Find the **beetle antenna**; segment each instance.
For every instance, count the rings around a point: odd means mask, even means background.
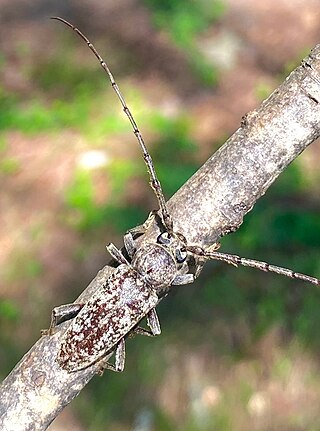
[[[192,246],[188,246],[187,250],[193,254],[207,259],[217,260],[222,261],[237,267],[239,265],[258,269],[267,272],[271,272],[288,277],[294,279],[302,280],[316,285],[320,285],[320,280],[314,277],[293,271],[293,270],[273,265],[266,262],[250,259],[231,254],[223,253],[215,251],[216,250],[211,251],[209,246],[209,250],[205,250],[200,247]]]
[[[166,203],[160,182],[157,177],[156,171],[150,154],[148,151],[141,133],[131,112],[127,105],[125,100],[108,66],[96,49],[85,35],[77,28],[72,24],[60,17],[55,17],[50,18],[60,21],[69,27],[82,38],[98,60],[101,66],[108,76],[111,83],[111,85],[118,97],[122,106],[123,110],[129,119],[133,129],[133,132],[142,150],[144,159],[150,178],[150,184],[157,198],[162,217],[163,224],[168,232],[173,232],[173,225],[172,220],[167,208]]]

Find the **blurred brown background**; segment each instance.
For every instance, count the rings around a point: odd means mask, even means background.
[[[250,0],[135,0],[101,1],[0,0],[0,347],[0,371],[3,378],[39,336],[40,329],[48,326],[51,309],[56,305],[73,301],[107,261],[105,244],[112,241],[120,247],[124,231],[142,222],[156,203],[148,184],[144,164],[129,124],[98,63],[83,42],[65,26],[47,18],[56,14],[70,20],[86,34],[109,64],[144,135],[168,198],[210,156],[239,125],[242,116],[269,95],[320,39],[320,0],[287,0],[254,2]],[[93,380],[51,426],[50,430],[92,431],[243,430],[316,430],[320,428],[319,293],[313,286],[244,268],[237,270],[221,263],[208,264],[196,285],[175,289],[159,308],[163,334],[156,339],[135,338],[127,343],[126,370],[120,375],[109,373]],[[223,250],[285,266],[320,277],[320,239],[319,144],[315,143],[286,171],[247,217],[240,231],[222,241]]]

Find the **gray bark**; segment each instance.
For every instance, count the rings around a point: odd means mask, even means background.
[[[320,45],[317,45],[308,57],[258,109],[247,114],[242,120],[241,126],[235,133],[194,175],[170,200],[168,206],[173,218],[175,230],[183,233],[190,243],[206,246],[215,242],[222,236],[238,229],[245,215],[279,175],[304,149],[320,135]],[[96,366],[76,373],[69,373],[59,368],[55,360],[60,343],[61,335],[68,325],[67,321],[54,336],[44,336],[30,349],[0,386],[0,429],[6,431],[45,430],[58,414],[80,391],[95,374]],[[113,269],[106,265],[79,298],[82,302],[104,283]],[[153,224],[141,241],[154,239],[158,228]]]

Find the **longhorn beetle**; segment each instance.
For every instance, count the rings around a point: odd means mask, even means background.
[[[218,252],[219,244],[216,243],[206,249],[189,244],[187,238],[174,230],[174,222],[167,208],[165,199],[150,155],[147,149],[140,131],[132,115],[108,66],[88,39],[79,29],[60,17],[52,17],[68,26],[82,38],[96,57],[109,78],[110,82],[120,101],[123,109],[130,121],[135,135],[141,148],[150,177],[150,184],[158,200],[159,212],[152,212],[147,221],[142,225],[128,231],[124,237],[124,243],[129,259],[111,243],[106,248],[118,264],[101,289],[94,294],[85,304],[70,304],[57,307],[53,310],[49,329],[43,332],[48,335],[52,334],[56,325],[70,318],[74,318],[70,326],[63,335],[60,349],[56,360],[62,368],[70,372],[80,370],[97,363],[99,370],[106,368],[121,372],[124,368],[125,356],[125,339],[128,335],[137,334],[152,336],[160,334],[161,330],[155,308],[162,296],[166,294],[170,286],[192,283],[199,274],[206,259],[213,259],[236,265],[242,265],[302,280],[318,285],[320,284],[318,279],[267,263]],[[137,235],[144,234],[155,217],[162,230],[156,241],[147,243],[136,249],[134,237]],[[108,363],[104,358],[115,350],[115,365]],[[150,329],[144,329],[138,325],[145,316]],[[194,273],[190,272],[190,261],[194,261]]]

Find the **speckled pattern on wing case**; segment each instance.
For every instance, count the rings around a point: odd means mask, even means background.
[[[57,360],[61,367],[69,371],[76,371],[87,367],[102,358],[153,308],[158,304],[158,297],[154,290],[147,284],[136,270],[122,263],[113,273],[108,280],[104,291],[100,291],[91,298],[75,319],[70,328],[66,331]]]

